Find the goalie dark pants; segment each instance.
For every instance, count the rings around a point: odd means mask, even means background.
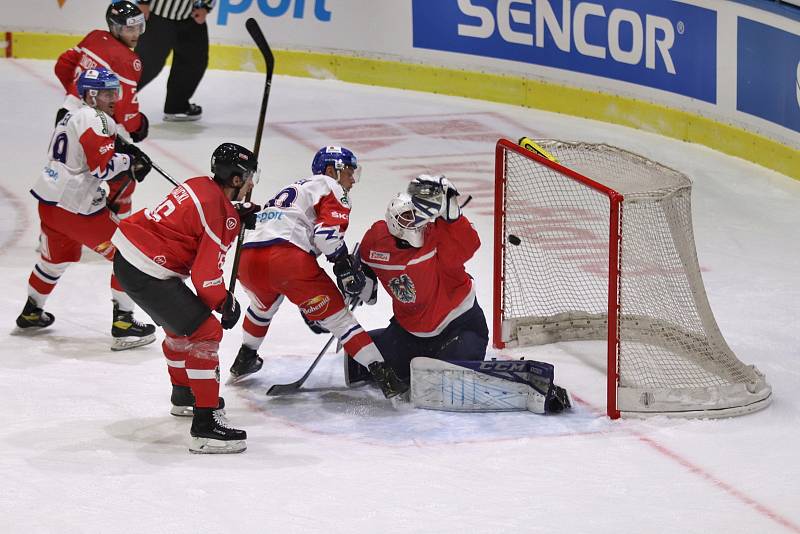
[[[451,322],[439,335],[431,337],[422,337],[413,335],[398,324],[393,316],[387,328],[368,332],[386,362],[393,368],[400,379],[408,381],[410,377],[410,362],[414,357],[424,356],[446,361],[480,361],[484,360],[488,343],[488,328],[484,312],[476,300],[472,308]]]
[[[148,19],[146,32],[142,35],[135,49],[142,61],[142,73],[138,85],[138,93],[158,75],[164,66],[169,53],[173,53],[172,65],[167,83],[167,92],[164,107],[164,113],[185,113],[189,108],[189,100],[193,95],[205,73],[208,63],[208,54],[209,46],[207,24],[198,24],[190,17],[183,20],[171,20],[151,13]]]
[[[144,273],[129,263],[118,250],[114,258],[114,272],[124,290],[154,321],[165,329],[166,335],[162,346],[167,362],[170,379],[173,385],[190,387],[196,400],[196,407],[218,407],[219,382],[218,349],[222,336],[222,327],[206,304],[186,286],[180,278],[159,279]]]

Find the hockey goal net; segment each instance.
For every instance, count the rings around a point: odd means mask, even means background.
[[[685,175],[635,154],[607,145],[542,140],[542,147],[560,162],[551,161],[506,140],[499,140],[496,149],[495,233],[494,346],[498,348],[580,340],[607,340],[607,414],[612,418],[658,414],[678,416],[717,417],[749,413],[765,407],[771,400],[771,388],[756,368],[742,363],[725,343],[708,303],[695,250],[691,214],[691,182]]]

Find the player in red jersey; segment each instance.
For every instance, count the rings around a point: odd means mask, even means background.
[[[229,427],[224,417],[224,402],[219,396],[219,372],[218,349],[224,330],[232,328],[239,319],[240,309],[235,297],[225,289],[222,270],[227,252],[239,234],[240,224],[249,226],[259,208],[250,203],[234,205],[232,201],[243,198],[252,187],[257,165],[256,156],[244,147],[231,143],[223,143],[214,151],[211,161],[212,176],[192,177],[175,189],[154,209],[140,211],[122,221],[112,240],[118,251],[114,261],[115,274],[131,298],[165,330],[166,337],[162,345],[172,385],[172,415],[193,415],[190,451],[198,453],[224,453],[241,452],[246,449],[246,432]],[[182,281],[189,276],[196,291],[196,295]],[[214,318],[212,311],[221,312],[221,321]]]
[[[342,295],[370,300],[373,285],[358,268],[344,241],[350,214],[349,191],[356,181],[358,169],[357,157],[344,147],[328,146],[319,150],[312,161],[312,176],[289,185],[278,193],[258,215],[256,228],[245,237],[238,275],[251,300],[243,326],[243,344],[231,369],[233,378],[240,378],[260,370],[263,360],[256,354],[266,335],[271,321],[285,297],[298,306],[312,329],[329,331],[339,339],[348,355],[375,378],[387,398],[404,392],[409,388],[388,369],[370,337],[347,308]],[[323,254],[332,263],[340,290],[317,262],[317,257]]]
[[[394,315],[386,328],[369,332],[379,350],[401,379],[409,380],[411,358],[423,356],[445,360],[483,360],[488,342],[488,328],[484,314],[476,299],[472,277],[465,271],[465,264],[481,246],[478,234],[466,216],[462,215],[458,201],[459,191],[443,176],[421,175],[410,183],[409,192],[398,194],[389,204],[384,221],[378,221],[365,233],[358,251],[360,261],[373,270],[392,300]],[[355,365],[347,368],[348,384],[368,378]]]
[[[60,55],[55,66],[55,73],[67,93],[62,109],[58,112],[56,122],[60,120],[66,112],[75,110],[82,105],[76,86],[76,82],[80,73],[88,69],[103,67],[115,73],[121,83],[121,96],[115,107],[113,116],[123,135],[129,136],[135,142],[139,142],[147,137],[149,124],[146,116],[140,112],[137,97],[137,86],[142,72],[142,64],[138,56],[133,50],[145,28],[145,19],[141,11],[134,3],[127,1],[116,1],[107,8],[106,15],[109,31],[95,30],[86,35],[78,44]],[[123,179],[110,182],[111,196],[117,197],[113,210],[121,217],[129,216],[132,208],[131,197],[135,187],[133,183],[128,184],[122,194],[116,195],[117,191],[126,183]]]
[[[41,222],[40,258],[29,277],[27,302],[16,322],[21,329],[36,329],[50,326],[54,321],[54,315],[43,311],[45,302],[70,264],[80,260],[82,246],[86,246],[111,261],[116,251],[110,241],[119,221],[107,207],[106,183],[121,174],[133,173],[137,180],[143,180],[151,166],[149,159],[132,144],[118,150],[115,146],[116,125],[112,117],[120,88],[117,76],[103,68],[82,72],[77,85],[85,104],[74,112],[67,113],[56,126],[49,146],[48,161],[31,190],[32,195],[39,200],[38,211]],[[111,288],[114,305],[111,350],[122,350],[150,343],[155,340],[153,325],[145,325],[133,319],[134,304],[112,274]]]

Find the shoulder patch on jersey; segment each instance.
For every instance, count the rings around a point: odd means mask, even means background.
[[[390,253],[370,250],[369,259],[373,260],[389,262],[390,258]]]
[[[235,218],[231,217],[230,217],[226,219],[226,227],[228,230],[232,230],[236,227],[237,223]]]
[[[137,58],[133,60],[133,67],[135,71],[141,71],[142,67],[141,59]]]
[[[343,206],[350,207],[350,203],[349,198],[347,192],[345,192],[343,196],[339,199],[340,202]]]

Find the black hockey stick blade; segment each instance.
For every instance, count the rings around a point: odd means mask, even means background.
[[[260,27],[255,19],[251,17],[247,19],[245,25],[248,32],[263,56],[266,64],[267,77],[271,80],[274,69],[275,62],[273,54]]]
[[[275,396],[297,392],[302,386],[307,379],[332,343],[335,338],[332,334],[321,351],[306,372],[301,378],[294,382],[286,384],[275,384],[270,387],[266,393],[267,396]]]
[[[336,337],[332,334],[318,355],[304,375],[301,378],[294,382],[286,384],[276,384],[271,386],[266,393],[267,396],[275,396],[285,394],[295,393],[299,390],[315,368]],[[353,302],[349,308],[351,312],[354,310],[358,303],[359,302]],[[337,344],[337,354],[339,350],[339,346]]]

